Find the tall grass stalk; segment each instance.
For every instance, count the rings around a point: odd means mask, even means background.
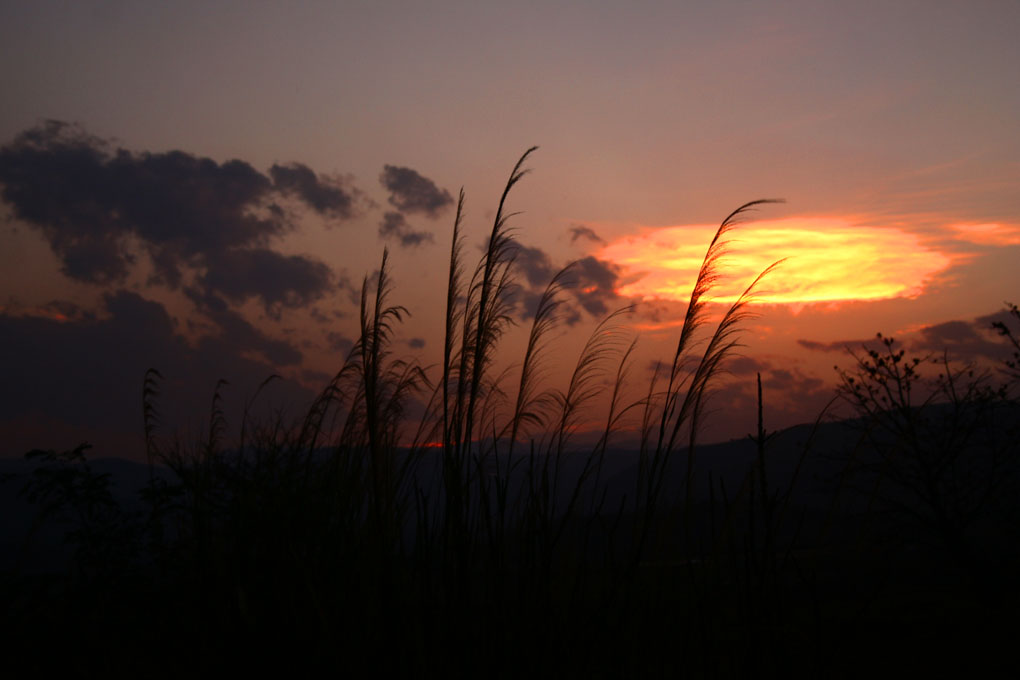
[[[547,649],[550,639],[579,650],[609,652],[610,634],[591,623],[607,616],[620,621],[612,630],[623,650],[636,641],[625,637],[627,629],[654,634],[652,624],[629,618],[635,606],[658,612],[653,570],[642,568],[653,532],[661,538],[680,533],[664,510],[682,508],[686,528],[691,526],[695,449],[704,421],[708,396],[735,348],[760,283],[777,265],[766,268],[727,309],[709,334],[709,296],[720,278],[730,231],[764,200],[749,202],[725,217],[710,243],[691,294],[671,362],[635,397],[629,384],[637,340],[625,327],[629,306],[601,318],[581,349],[562,390],[548,384],[555,335],[570,301],[573,264],[554,274],[537,302],[520,365],[504,365],[501,343],[518,315],[517,244],[508,206],[511,191],[526,174],[533,146],[517,160],[504,187],[482,256],[470,273],[465,260],[465,194],[459,193],[452,229],[445,307],[442,361],[434,380],[416,361],[396,356],[392,341],[409,310],[393,303],[390,253],[384,249],[377,276],[363,278],[359,309],[359,335],[340,367],[293,426],[280,415],[266,423],[249,417],[250,406],[275,377],[266,379],[244,406],[236,449],[227,446],[222,381],[214,387],[207,435],[191,447],[159,438],[159,371],[145,372],[142,395],[146,456],[172,468],[179,483],[160,492],[174,503],[159,516],[178,541],[164,556],[187,572],[195,593],[188,603],[202,613],[199,636],[208,651],[219,629],[255,630],[264,625],[293,626],[327,647],[339,640],[374,663],[432,662],[464,641],[462,672],[478,658]],[[612,504],[606,461],[614,439],[636,420],[640,431],[636,487]],[[765,520],[766,552],[771,551],[776,516],[783,514],[765,480],[764,429],[759,426],[758,493]],[[715,488],[711,479],[712,551],[732,537],[737,508],[720,485],[726,518],[717,534]],[[680,498],[663,498],[670,481],[680,480]],[[413,399],[425,405],[415,424],[409,415]],[[627,652],[620,651],[614,671],[627,672]],[[579,434],[590,425],[595,441],[583,446]],[[685,585],[673,582],[666,590],[678,598]],[[686,471],[673,464],[686,447]],[[707,613],[714,606],[707,596],[699,602]]]
[[[759,283],[781,263],[774,263],[761,272],[724,314],[698,360],[694,351],[696,334],[707,321],[708,295],[720,277],[720,266],[728,248],[728,235],[750,211],[761,205],[782,202],[776,199],[761,199],[741,205],[723,220],[710,243],[692,290],[669,372],[665,392],[656,396],[662,403],[654,451],[641,450],[642,464],[637,495],[644,510],[644,518],[634,553],[639,556],[657,510],[671,459],[676,451],[683,428],[688,429],[687,466],[684,482],[684,509],[685,523],[690,515],[696,439],[701,426],[709,389],[722,369],[724,360],[739,346],[737,336],[739,325],[753,316],[747,306],[753,301]],[[646,411],[646,428],[650,411]],[[649,399],[654,397],[650,390]]]

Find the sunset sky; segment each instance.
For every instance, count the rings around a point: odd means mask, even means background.
[[[713,314],[774,261],[787,258],[765,281],[728,383],[720,384],[706,438],[742,437],[753,428],[753,374],[761,371],[772,429],[813,419],[832,395],[837,365],[852,365],[847,351],[880,332],[901,339],[910,352],[996,362],[1008,354],[989,324],[1020,298],[1020,2],[966,2],[430,2],[41,2],[0,4],[0,375],[0,455],[19,455],[30,447],[69,448],[87,438],[101,455],[134,455],[141,437],[141,377],[151,365],[164,373],[164,424],[196,428],[220,377],[236,407],[272,372],[284,376],[267,399],[294,411],[332,376],[356,337],[357,294],[389,247],[396,301],[412,315],[397,332],[397,349],[431,366],[440,362],[447,268],[457,191],[466,191],[466,253],[476,261],[510,170],[526,148],[539,145],[508,204],[521,248],[518,329],[506,338],[505,363],[520,360],[530,303],[561,265],[579,260],[548,380],[561,384],[597,321],[620,306],[636,305],[625,322],[639,338],[631,378],[636,396],[646,389],[653,361],[671,359],[690,287],[715,228],[736,206],[772,198],[735,230]]]

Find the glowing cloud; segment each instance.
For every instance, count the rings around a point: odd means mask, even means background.
[[[1020,225],[999,223],[984,223],[982,224],[952,224],[950,228],[954,233],[956,240],[962,240],[981,245],[1001,246],[1020,245]]]
[[[787,259],[760,287],[759,302],[770,304],[794,304],[917,297],[929,282],[952,263],[949,256],[925,246],[918,236],[899,229],[857,226],[846,220],[832,219],[789,218],[741,225],[734,232],[712,300],[720,302],[733,302],[760,272],[778,259]],[[716,226],[699,225],[650,229],[613,241],[597,253],[597,257],[624,267],[619,295],[687,301],[708,244],[715,232]]]

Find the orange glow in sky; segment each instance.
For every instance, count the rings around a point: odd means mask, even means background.
[[[722,262],[721,277],[711,296],[717,302],[733,302],[760,272],[778,259],[787,258],[760,286],[758,301],[767,304],[794,304],[917,297],[935,276],[953,264],[950,256],[924,245],[917,235],[898,229],[858,226],[846,220],[827,218],[790,218],[742,224],[731,232],[730,249]],[[619,238],[601,249],[596,256],[622,266],[620,295],[686,301],[716,226],[694,225],[645,229],[639,234]]]
[[[1020,245],[1020,225],[997,223],[985,223],[981,224],[956,224],[951,226],[956,238],[968,241],[982,245],[1001,246]]]

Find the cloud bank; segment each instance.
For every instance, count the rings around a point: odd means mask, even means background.
[[[147,256],[152,266],[151,282],[179,289],[189,271],[198,272],[198,286],[236,301],[257,297],[267,306],[301,306],[320,298],[329,290],[334,275],[326,264],[308,256],[284,256],[271,249],[272,241],[295,229],[279,200],[291,196],[314,213],[332,220],[348,220],[353,214],[354,194],[339,182],[318,176],[303,164],[274,165],[267,176],[242,160],[217,161],[176,150],[165,152],[133,152],[119,148],[68,123],[49,121],[22,133],[0,149],[0,195],[12,209],[14,217],[41,233],[60,261],[63,274],[81,282],[111,287],[124,281],[141,256]]]
[[[196,436],[202,424],[194,419],[206,410],[217,379],[227,379],[226,404],[230,428],[237,427],[243,403],[264,379],[276,372],[275,365],[297,363],[302,354],[286,342],[268,339],[227,309],[209,302],[209,314],[219,316],[219,331],[205,336],[196,343],[187,342],[162,304],[124,290],[105,294],[98,314],[83,312],[64,302],[51,305],[39,315],[13,315],[0,313],[0,356],[4,357],[5,380],[19,389],[0,391],[0,455],[21,455],[31,447],[63,449],[75,447],[86,435],[96,447],[96,455],[119,455],[138,459],[145,456],[141,449],[140,400],[142,380],[146,370],[155,367],[164,375],[159,403],[165,435],[177,428]],[[269,408],[275,399],[292,406],[309,402],[312,392],[292,380],[277,380],[260,406]],[[138,449],[116,449],[125,443],[137,442]],[[124,434],[136,433],[136,437],[125,439]]]

